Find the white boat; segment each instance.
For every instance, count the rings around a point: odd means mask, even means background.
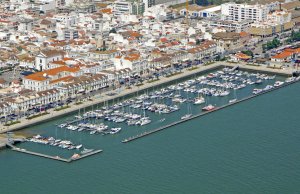
[[[82,144],[78,145],[77,144],[76,149],[78,149],[82,148]]]
[[[274,87],[278,87],[284,84],[284,82],[278,81],[277,80],[274,84]]]
[[[142,119],[140,123],[141,126],[146,125],[152,122],[151,121],[150,119]]]
[[[163,118],[158,121],[161,122],[162,122],[166,120],[167,119]]]
[[[181,120],[184,120],[189,118],[193,115],[191,114],[187,114],[183,116],[182,115]]]
[[[194,104],[197,105],[205,103],[205,98],[201,96],[198,97],[194,99]]]
[[[96,133],[97,131],[98,130],[94,130],[90,132],[91,135]]]
[[[237,101],[236,97],[235,99],[233,99],[229,100],[229,103],[233,103]]]
[[[215,109],[215,106],[214,106],[210,104],[211,105],[206,106],[201,109],[204,111],[210,111]]]
[[[110,134],[115,134],[121,131],[121,128],[111,128]]]
[[[83,151],[81,151],[81,154],[86,154],[93,151],[93,149],[87,149],[85,147]]]

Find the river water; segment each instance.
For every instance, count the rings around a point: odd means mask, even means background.
[[[58,137],[62,139],[69,139],[76,143],[82,143],[86,148],[103,149],[102,153],[69,164],[14,152],[10,150],[0,151],[1,193],[98,193],[299,193],[300,189],[300,155],[299,151],[300,143],[299,116],[300,102],[300,83],[297,83],[238,104],[173,127],[127,144],[121,144],[122,139],[162,125],[158,121],[161,115],[150,115],[153,120],[151,124],[141,127],[128,127],[122,125],[122,132],[115,135],[102,136],[57,128],[56,124],[64,122],[69,118],[61,118],[23,130],[27,133]],[[68,156],[72,155],[73,151],[63,151],[58,148],[30,143],[24,143],[18,146],[31,150],[54,155]],[[165,116],[166,123],[178,120],[187,110],[184,103],[179,111]],[[229,96],[217,101],[209,100],[214,104],[220,105],[228,101],[233,96]],[[250,89],[245,89],[237,94],[239,99],[249,95]],[[200,108],[193,105],[192,112],[197,113]]]

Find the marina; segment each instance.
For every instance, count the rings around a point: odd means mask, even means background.
[[[80,131],[57,127],[63,123],[74,122],[69,124],[76,125],[85,119],[74,118],[90,111],[95,111],[104,107],[115,105],[130,99],[122,99],[109,103],[80,110],[80,114],[78,112],[30,127],[22,131],[33,135],[40,134],[44,137],[66,140],[71,140],[75,145],[82,144],[89,148],[102,148],[106,154],[90,156],[78,163],[69,162],[73,165],[61,165],[68,162],[54,162],[55,160],[20,152],[7,149],[2,151],[0,159],[12,169],[17,168],[19,173],[27,173],[28,179],[41,178],[41,172],[57,178],[57,188],[65,191],[64,193],[79,192],[86,192],[77,182],[88,173],[92,180],[84,185],[102,190],[103,186],[98,183],[110,184],[112,180],[122,184],[116,188],[107,187],[105,191],[117,193],[121,188],[134,187],[138,184],[157,184],[162,192],[167,188],[159,183],[167,184],[168,175],[161,180],[155,181],[160,178],[155,175],[153,179],[132,181],[143,173],[151,174],[159,168],[160,174],[182,176],[182,171],[174,172],[180,162],[182,167],[192,165],[191,170],[183,177],[189,182],[201,178],[210,182],[219,181],[217,185],[221,184],[231,176],[231,172],[236,172],[242,176],[247,168],[250,172],[245,176],[239,178],[245,182],[249,181],[256,182],[258,177],[267,180],[268,177],[272,176],[278,184],[282,183],[281,175],[290,176],[291,180],[298,181],[297,176],[292,174],[299,169],[297,149],[299,145],[297,140],[299,136],[297,113],[293,111],[299,109],[297,102],[299,90],[299,82],[294,82],[284,77],[276,76],[275,80],[262,80],[262,84],[253,84],[237,90],[231,89],[229,96],[209,96],[202,94],[181,91],[181,97],[188,99],[184,102],[171,102],[171,98],[145,100],[144,106],[153,107],[154,113],[145,109],[146,116],[150,117],[151,123],[143,126],[137,125],[127,125],[126,121],[119,123],[98,118],[85,118],[86,123],[97,124],[104,123],[109,129],[121,127],[121,131],[113,135],[100,133],[90,134],[88,130]],[[18,148],[46,154],[53,157],[57,155],[67,160],[71,157],[64,152],[74,152],[68,150],[31,142],[18,144]],[[190,105],[193,116],[200,114],[206,114],[206,116],[194,118],[182,123],[171,126],[161,133],[149,136],[153,130],[181,120],[181,117],[189,113],[187,105]],[[268,85],[272,85],[275,89],[271,89],[273,95],[262,95],[265,91],[259,92],[260,97],[237,104],[234,104],[247,97],[253,96],[254,89],[264,89]],[[173,85],[177,85],[191,79],[197,79],[200,75],[147,91],[136,93],[132,98],[151,93]],[[143,107],[135,108],[128,106],[118,108],[119,112],[128,112],[132,109],[132,114],[144,115]],[[222,111],[211,111],[203,112],[202,108],[211,104],[218,110],[224,105],[230,103],[237,105]],[[179,110],[169,113],[160,113],[155,111],[165,108],[171,104],[179,106]],[[133,143],[121,143],[121,141],[143,134],[147,132],[147,137]],[[8,175],[5,179],[10,178],[21,182],[22,178],[17,177],[9,170],[3,167]],[[194,104],[194,99],[203,96],[205,103]],[[53,184],[48,185],[43,182],[39,182],[45,188],[51,191]],[[157,105],[148,105],[146,101],[156,101]],[[276,81],[285,82],[279,86],[274,85]],[[275,170],[272,175],[266,165]],[[211,191],[215,186],[203,187]],[[280,168],[285,165],[294,170]],[[294,138],[296,143],[290,143],[290,138]],[[236,182],[231,182],[231,187],[236,187]],[[264,187],[266,183],[263,180],[260,186]],[[222,187],[218,187],[215,192],[221,191]],[[257,165],[259,161],[263,161],[263,165]],[[173,179],[178,185],[183,182],[176,182],[177,178]],[[195,89],[199,90],[203,87],[200,85]],[[138,194],[143,188],[135,190]],[[14,184],[10,184],[6,189],[11,188]],[[278,157],[278,153],[284,155],[284,157]],[[253,165],[259,169],[253,170]],[[203,86],[209,88],[216,86]],[[272,115],[270,120],[267,115]],[[64,175],[59,174],[64,170]],[[188,184],[184,189],[189,189]],[[178,91],[172,96],[178,95]],[[226,176],[220,176],[220,172]],[[36,185],[35,181],[30,185]],[[282,88],[276,91],[277,87]],[[247,158],[246,162],[242,158]],[[126,181],[128,177],[132,178]]]
[[[61,128],[73,131],[83,132],[86,131],[91,135],[100,134],[104,135],[113,134],[120,132],[122,128],[134,128],[148,126],[138,137],[147,135],[209,113],[243,101],[255,97],[256,95],[271,91],[296,80],[296,78],[289,78],[284,81],[276,80],[276,75],[264,74],[239,70],[235,68],[224,68],[220,70],[186,80],[179,83],[161,87],[159,90],[145,91],[140,95],[112,104],[104,103],[104,106],[94,108],[81,114],[77,114],[74,121],[69,121],[57,125]],[[164,122],[170,113],[179,112],[185,112],[178,120],[157,128],[153,130],[151,123],[159,117],[159,122]],[[247,89],[249,94],[244,94],[237,97],[237,93],[244,90],[247,86],[252,88],[252,90]],[[137,138],[128,138],[122,141],[123,143]],[[262,83],[267,82],[267,84]]]
[[[157,87],[162,84],[167,84],[176,80],[185,79],[190,76],[194,76],[199,74],[203,74],[223,67],[236,68],[237,66],[242,70],[250,71],[255,72],[262,72],[266,73],[279,75],[284,76],[292,76],[293,71],[289,69],[285,70],[281,70],[273,69],[261,66],[251,66],[243,64],[238,65],[226,62],[215,62],[215,63],[207,66],[203,66],[199,68],[192,71],[187,71],[169,78],[161,78],[161,80],[138,87],[135,87],[130,90],[123,91],[113,96],[103,96],[102,98],[91,101],[72,107],[67,110],[56,112],[54,111],[47,115],[33,119],[29,120],[25,120],[18,124],[13,125],[8,127],[3,127],[2,125],[1,133],[20,129],[31,126],[36,124],[45,122],[50,121],[60,116],[67,116],[81,109],[97,105],[97,104],[107,102],[111,102],[115,99],[122,98],[133,95],[137,92],[142,92],[153,87]]]
[[[217,107],[207,111],[207,112],[200,113],[200,114],[189,117],[173,123],[160,127],[156,129],[145,132],[132,137],[127,138],[123,140],[122,139],[122,143],[126,143],[142,138],[152,134],[158,132],[176,125],[178,125],[187,121],[203,116],[222,109],[229,107],[247,100],[249,100],[258,96],[261,95],[271,92],[274,90],[276,90],[294,83],[299,82],[299,79],[292,81],[285,84],[284,85],[282,84],[276,87],[260,92],[248,97],[237,101],[237,100],[226,105],[220,106],[222,107]]]
[[[137,92],[127,98],[124,97],[113,100],[108,100],[89,108],[79,109],[77,113],[71,114],[61,122],[55,124],[55,135],[49,136],[39,135],[35,135],[31,138],[26,139],[27,142],[44,145],[48,147],[56,147],[62,150],[76,150],[80,153],[75,153],[70,157],[53,156],[31,151],[21,146],[20,148],[14,147],[13,150],[37,156],[64,161],[71,161],[83,158],[98,152],[100,150],[87,149],[81,144],[83,138],[87,140],[91,135],[101,140],[122,137],[121,143],[127,143],[149,135],[194,119],[250,99],[260,95],[288,85],[296,82],[299,78],[287,78],[272,74],[265,74],[253,71],[247,71],[233,67],[223,67],[198,75],[194,75],[183,80],[173,82]],[[69,139],[79,138],[80,143],[76,144],[72,143]],[[24,145],[28,145],[25,141]]]

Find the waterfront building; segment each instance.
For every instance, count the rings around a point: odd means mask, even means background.
[[[79,76],[83,74],[83,73],[78,66],[74,67],[63,66],[56,68],[34,73],[23,78],[23,84],[25,89],[28,89],[37,91],[41,91],[51,89],[58,85],[62,82],[71,78]]]

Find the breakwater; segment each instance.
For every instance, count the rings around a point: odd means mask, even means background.
[[[53,156],[36,152],[31,151],[24,149],[16,147],[13,145],[9,143],[7,143],[6,146],[10,148],[11,148],[11,150],[22,153],[34,156],[36,156],[53,160],[69,163],[73,161],[75,161],[91,156],[96,154],[102,152],[102,150],[95,150],[85,154],[76,156],[76,157],[67,158],[63,158],[58,156]]]

